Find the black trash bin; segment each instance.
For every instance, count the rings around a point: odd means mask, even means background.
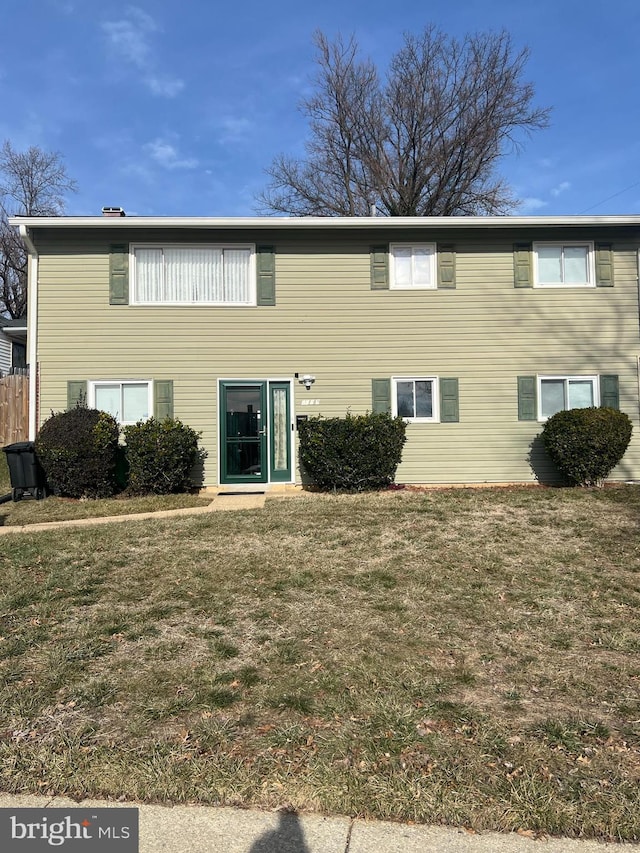
[[[45,476],[35,452],[35,442],[25,442],[18,442],[8,445],[3,448],[7,458],[11,483],[13,500],[17,501],[25,497],[40,499],[45,497]]]

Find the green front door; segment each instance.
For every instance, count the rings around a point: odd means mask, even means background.
[[[225,381],[220,383],[220,420],[221,484],[234,484],[286,482],[291,481],[291,434],[290,411],[290,386],[288,382],[244,381]]]
[[[221,441],[222,483],[267,483],[266,434],[266,392],[265,383],[222,383]]]

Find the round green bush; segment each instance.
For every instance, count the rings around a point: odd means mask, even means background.
[[[559,411],[548,419],[542,431],[542,441],[550,458],[560,473],[570,485],[589,486],[601,485],[611,471],[622,459],[631,439],[632,423],[627,415],[615,409],[604,407]]]
[[[119,437],[119,428],[115,419],[108,413],[82,407],[78,407],[68,411],[54,414],[43,424],[35,442],[36,453],[46,475],[48,488],[57,495],[75,498],[101,498],[111,496],[115,490],[116,457]]]
[[[316,486],[325,490],[357,492],[385,488],[393,483],[406,438],[406,422],[400,417],[393,417],[385,412],[354,416],[349,414],[344,418],[314,418],[301,422],[299,428],[300,462]]]
[[[197,463],[202,463],[207,453],[197,447],[201,435],[177,419],[167,418],[163,420],[152,418],[124,428],[124,436],[126,447],[126,457],[129,468],[128,490],[129,494],[167,494],[187,491],[193,487],[192,472]]]

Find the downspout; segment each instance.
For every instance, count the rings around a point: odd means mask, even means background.
[[[35,440],[37,429],[37,395],[38,375],[37,362],[38,312],[38,254],[26,225],[22,224],[19,227],[19,232],[28,252],[28,321],[27,325],[28,335],[29,391],[29,441]]]

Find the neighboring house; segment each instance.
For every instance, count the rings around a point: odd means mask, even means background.
[[[117,209],[106,209],[103,217],[15,218],[30,254],[29,361],[39,380],[31,383],[31,436],[50,413],[81,401],[112,412],[123,425],[151,415],[173,415],[200,432],[207,453],[205,485],[237,487],[299,482],[295,426],[299,417],[388,410],[410,421],[398,482],[444,484],[525,482],[550,476],[538,438],[546,418],[558,409],[599,404],[622,408],[633,420],[635,436],[613,479],[640,479],[638,251],[640,247],[640,217],[324,218],[174,218],[126,217]]]
[[[18,320],[11,320],[0,317],[0,377],[8,375],[15,369],[26,369],[26,349],[27,333],[26,318]]]

